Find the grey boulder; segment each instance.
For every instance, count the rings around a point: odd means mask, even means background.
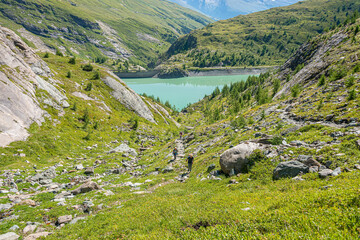
[[[273,179],[276,180],[280,179],[281,178],[291,178],[295,177],[300,173],[308,173],[309,169],[309,167],[302,163],[298,161],[290,161],[286,162],[283,162],[279,163],[277,167],[274,169],[273,174]]]
[[[220,165],[223,172],[228,175],[229,175],[233,170],[235,174],[242,172],[247,169],[247,164],[248,166],[249,161],[248,157],[257,149],[261,149],[261,145],[257,143],[247,142],[246,143],[242,143],[230,149],[225,151],[220,157]]]

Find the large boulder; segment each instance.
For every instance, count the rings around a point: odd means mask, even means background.
[[[249,142],[245,142],[247,143],[242,143],[224,152],[220,157],[220,165],[223,172],[228,175],[229,175],[233,170],[235,174],[238,173],[246,171],[249,161],[248,157],[257,149],[261,149],[261,145],[257,143]]]
[[[278,165],[273,172],[273,179],[276,180],[280,179],[281,178],[291,178],[295,177],[300,173],[308,173],[309,169],[309,167],[302,163],[298,161],[289,161],[287,162],[282,162],[278,164]]]

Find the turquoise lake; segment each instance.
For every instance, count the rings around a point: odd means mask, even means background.
[[[217,86],[221,89],[224,85],[232,83],[246,80],[249,75],[229,75],[227,76],[210,76],[188,77],[172,79],[144,78],[121,79],[132,89],[139,94],[143,94],[144,93],[149,96],[153,95],[155,98],[159,97],[162,102],[169,101],[170,104],[175,106],[179,111],[189,104],[194,103],[202,99],[206,95],[211,94]]]

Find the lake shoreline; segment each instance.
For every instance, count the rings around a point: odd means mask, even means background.
[[[254,68],[235,68],[213,69],[208,69],[190,70],[184,71],[184,73],[173,75],[175,74],[160,74],[160,70],[156,70],[136,72],[114,72],[118,77],[123,78],[177,78],[186,77],[209,76],[220,76],[243,75],[256,75],[267,72],[277,67],[256,67]]]

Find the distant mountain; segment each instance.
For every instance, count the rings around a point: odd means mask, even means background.
[[[0,24],[18,32],[30,45],[38,49],[45,49],[50,48],[53,52],[57,49],[67,54],[77,55],[83,58],[94,58],[99,57],[135,59],[140,64],[144,65],[157,57],[158,53],[165,51],[180,35],[188,33],[192,30],[203,27],[213,21],[209,17],[197,12],[168,1],[152,0],[137,0],[125,1],[119,0],[97,1],[79,0],[63,1],[51,0],[47,1],[33,0],[0,0]]]
[[[201,12],[217,20],[222,19],[226,19],[234,17],[238,15],[246,14],[260,11],[275,7],[284,6],[290,5],[299,1],[300,0],[169,0],[194,10]]]

